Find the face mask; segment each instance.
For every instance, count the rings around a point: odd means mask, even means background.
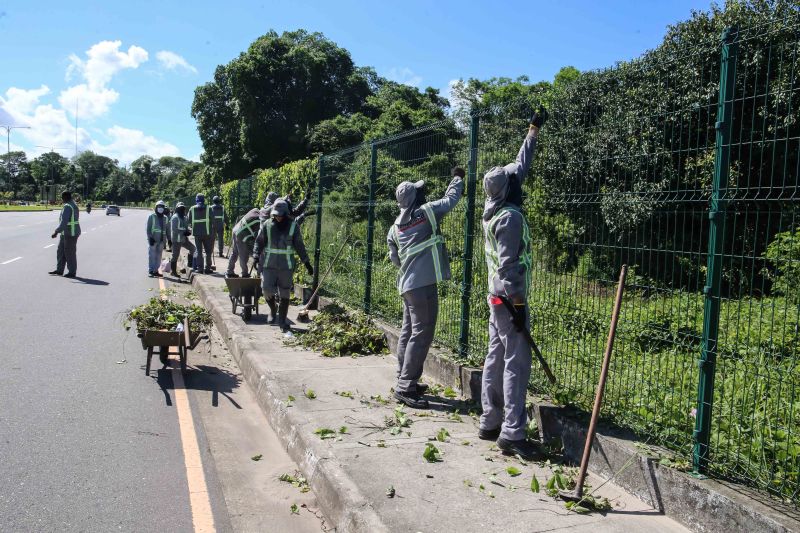
[[[156,210],[158,214],[163,214],[164,210],[162,207],[158,207]]]
[[[181,208],[176,208],[176,212],[179,216],[183,217],[185,214],[185,208],[183,207],[179,207]]]

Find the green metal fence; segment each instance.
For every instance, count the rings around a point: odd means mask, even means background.
[[[526,130],[528,110],[543,101],[553,117],[542,130],[535,162],[527,179],[525,211],[535,240],[531,308],[533,333],[559,381],[554,390],[534,368],[531,388],[588,409],[597,381],[619,267],[626,262],[630,269],[603,412],[605,417],[675,451],[679,467],[755,486],[796,504],[800,503],[800,220],[800,129],[799,22],[788,19],[712,35],[677,36],[656,50],[610,69],[583,73],[578,80],[502,107],[483,107],[435,124],[320,157],[315,224],[305,224],[304,234],[320,271],[333,269],[323,291],[396,324],[401,320],[401,301],[395,287],[396,271],[387,258],[386,234],[397,212],[393,189],[403,180],[425,179],[429,201],[444,193],[453,164],[469,169],[465,197],[441,224],[451,259],[452,279],[439,285],[440,311],[435,340],[467,364],[481,365],[487,345],[486,269],[480,225],[484,197],[480,178],[489,167],[513,161]],[[252,206],[253,198],[237,192],[239,205]],[[342,242],[346,251],[336,264],[330,263]]]

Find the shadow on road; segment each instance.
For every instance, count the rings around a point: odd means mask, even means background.
[[[110,283],[102,280],[80,277],[76,277],[74,282],[79,282],[84,284],[91,285],[106,286]]]
[[[217,407],[219,403],[219,394],[223,395],[237,410],[242,408],[229,394],[241,384],[241,378],[235,374],[220,368],[204,365],[197,365],[188,369],[184,374],[184,381],[186,389],[212,392],[212,406]],[[169,391],[174,389],[174,383],[172,377],[172,368],[166,367],[157,370],[155,379],[165,397],[166,406],[172,406],[172,398]],[[170,360],[170,364],[177,364],[175,360]]]

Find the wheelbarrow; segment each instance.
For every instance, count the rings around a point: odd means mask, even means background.
[[[261,282],[261,277],[242,277],[238,278],[225,278],[232,306],[232,312],[236,315],[238,306],[242,308],[242,317],[246,322],[252,318],[253,309],[257,315],[259,311],[259,300],[262,295]]]
[[[188,324],[185,320],[184,325],[184,331],[150,330],[143,330],[138,332],[143,348],[147,350],[147,355],[145,372],[148,376],[150,373],[152,357],[155,349],[159,348],[159,357],[162,364],[167,365],[167,360],[169,355],[178,355],[180,363],[181,370],[185,372],[187,361],[187,352],[196,346],[200,337],[200,333],[193,333],[189,331]],[[177,351],[170,351],[170,347],[177,347]]]

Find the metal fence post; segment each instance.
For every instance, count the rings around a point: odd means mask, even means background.
[[[467,357],[469,352],[470,302],[472,292],[474,228],[478,149],[479,116],[473,113],[471,117],[471,124],[469,142],[469,155],[467,181],[467,202],[464,231],[465,237],[463,253],[464,265],[461,292],[461,308],[459,346],[459,353],[461,357]]]
[[[319,283],[319,277],[321,250],[322,213],[323,193],[324,156],[320,156],[318,162],[318,177],[316,215],[316,230],[314,250],[314,270],[312,286],[312,290],[316,290]],[[309,305],[316,307],[314,302],[309,302]]]
[[[375,205],[375,191],[377,180],[377,144],[372,143],[371,148],[370,181],[369,186],[368,209],[366,253],[364,301],[363,305],[365,313],[369,314],[371,309],[371,297],[372,275],[374,241]]]
[[[695,475],[704,475],[708,468],[716,359],[718,347],[722,264],[722,254],[724,250],[725,213],[726,201],[723,196],[729,177],[731,120],[733,107],[732,102],[734,88],[737,47],[735,42],[737,30],[733,26],[722,33],[719,96],[716,127],[716,144],[715,165],[709,209],[709,234],[706,283],[703,290],[705,299],[701,356],[699,362],[698,392],[694,436],[693,467]]]

